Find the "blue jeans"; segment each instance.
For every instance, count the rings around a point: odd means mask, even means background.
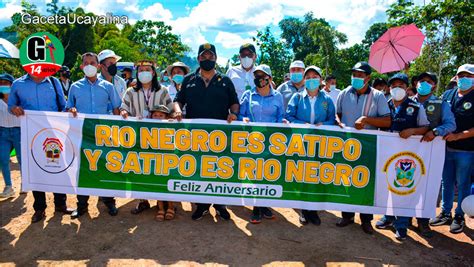
[[[6,186],[12,186],[10,170],[10,154],[13,148],[16,150],[17,159],[20,164],[21,162],[21,147],[20,142],[21,136],[20,131],[20,127],[11,127],[13,128],[0,127],[0,168],[2,172]]]
[[[455,211],[455,216],[464,216],[464,213],[461,208],[462,201],[470,194],[471,182],[471,174],[474,163],[474,151],[452,151],[446,150],[446,154],[443,172],[442,183],[442,194],[441,209],[444,214],[451,214],[451,210],[453,206],[454,196],[454,185],[457,184],[458,190],[458,194],[457,207]]]
[[[381,220],[388,222],[393,222],[393,227],[398,230],[399,229],[407,229],[408,227],[409,221],[411,218],[412,217],[396,216],[388,215],[384,215],[382,219]]]

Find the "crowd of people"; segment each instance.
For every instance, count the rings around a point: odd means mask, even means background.
[[[206,43],[199,46],[198,55],[199,68],[193,72],[183,62],[176,62],[160,72],[153,61],[143,60],[135,62],[136,76],[132,77],[133,69],[125,69],[121,76],[117,75],[117,62],[122,58],[109,49],[96,54],[91,52],[83,54],[81,67],[85,77],[73,83],[70,79],[70,70],[66,67],[61,68],[58,79],[53,77],[42,78],[27,74],[15,80],[10,74],[0,74],[0,163],[5,183],[1,198],[14,196],[9,167],[10,152],[15,148],[20,165],[21,159],[19,118],[27,110],[70,112],[75,118],[78,113],[120,115],[124,120],[130,117],[158,119],[213,119],[231,121],[313,124],[314,126],[327,125],[396,132],[402,139],[418,135],[421,142],[429,142],[438,136],[446,139],[446,157],[442,174],[441,201],[441,213],[435,218],[417,218],[419,232],[428,238],[433,234],[430,227],[449,224],[451,233],[462,233],[465,222],[463,212],[459,204],[452,215],[452,211],[456,186],[458,204],[470,194],[471,177],[474,167],[474,84],[474,64],[466,64],[459,67],[449,89],[439,98],[433,94],[437,91],[438,79],[434,73],[426,72],[410,79],[404,72],[396,73],[387,80],[378,78],[371,83],[372,68],[365,62],[357,62],[350,71],[352,75],[351,84],[342,90],[336,88],[336,77],[328,74],[324,77],[321,69],[316,66],[306,66],[302,60],[293,60],[283,83],[277,87],[273,80],[271,67],[264,64],[256,66],[256,47],[251,44],[243,44],[239,50],[240,65],[232,67],[224,74],[215,70],[217,54],[214,45]],[[396,239],[404,240],[412,218],[399,216],[384,216],[374,224],[377,229],[395,228]],[[66,195],[54,193],[55,211],[68,214],[77,219],[88,211],[88,196],[77,196],[77,208],[73,210],[66,207]],[[230,220],[230,215],[225,205],[197,203],[191,219],[198,220],[207,214],[212,205],[221,219]],[[33,191],[34,207],[33,224],[45,218],[46,201],[44,192]],[[159,221],[170,220],[175,217],[175,203],[158,201],[155,219]],[[273,219],[274,215],[269,207],[253,207],[250,223],[261,223],[263,219]],[[300,219],[302,224],[322,224],[317,210],[301,210]],[[373,214],[360,214],[362,230],[369,235],[373,233]],[[114,197],[99,197],[112,217],[118,214]],[[354,223],[354,213],[342,212],[342,216],[335,224],[341,228]],[[132,213],[138,214],[151,207],[149,200],[139,200]]]

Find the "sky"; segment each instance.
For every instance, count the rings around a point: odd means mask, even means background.
[[[324,18],[337,30],[347,35],[348,41],[343,47],[350,46],[359,42],[363,39],[366,31],[373,23],[386,21],[385,10],[396,0],[260,0],[256,1],[246,0],[163,0],[159,1],[137,0],[59,0],[59,6],[82,7],[88,12],[105,15],[106,12],[110,12],[114,15],[127,15],[131,23],[141,19],[161,20],[173,27],[172,32],[181,36],[182,41],[192,49],[191,55],[195,56],[199,44],[207,42],[215,44],[219,63],[224,66],[228,59],[237,53],[240,45],[252,41],[251,37],[256,35],[257,30],[270,26],[275,35],[279,35],[278,21],[288,17],[295,17],[302,18],[307,12],[313,12],[316,18]],[[0,29],[11,24],[10,16],[21,10],[20,4],[21,0],[0,0]],[[46,5],[49,1],[32,0],[28,1],[34,3],[42,14],[46,15]],[[424,0],[414,0],[418,4]]]

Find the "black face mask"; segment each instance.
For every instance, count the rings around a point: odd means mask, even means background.
[[[265,78],[264,76],[256,76],[254,80],[254,84],[258,87],[256,88],[262,88],[269,84],[269,78]],[[266,83],[262,83],[263,80]]]
[[[215,68],[216,61],[206,60],[204,60],[199,62],[200,68],[201,68],[206,71],[209,71]]]
[[[71,75],[70,76],[70,72],[66,71],[68,72],[62,72],[62,76],[69,79]]]
[[[112,76],[116,75],[117,71],[117,65],[115,64],[113,64],[107,67],[107,72]]]

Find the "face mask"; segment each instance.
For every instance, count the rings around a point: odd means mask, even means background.
[[[294,83],[298,83],[302,81],[303,79],[303,73],[299,72],[294,72],[296,73],[290,73],[290,80]]]
[[[397,87],[396,87],[391,89],[390,93],[392,97],[395,101],[400,101],[406,96],[406,92],[403,88]]]
[[[319,88],[320,84],[320,79],[306,79],[305,82],[305,86],[308,91],[313,92]]]
[[[241,63],[243,68],[247,68],[246,69],[251,67],[253,63],[253,59],[248,57],[243,57],[245,58],[241,58]]]
[[[92,65],[88,65],[83,68],[83,71],[87,77],[94,77],[97,73],[97,67],[96,67]]]
[[[464,77],[462,78],[458,78],[457,85],[458,83],[458,88],[462,91],[466,91],[470,89],[472,87],[473,81],[474,78]]]
[[[417,89],[418,94],[422,96],[425,96],[431,93],[432,85],[425,81],[421,82],[418,82]]]
[[[208,60],[204,60],[199,62],[200,68],[201,68],[206,71],[209,71],[215,68],[216,61]]]
[[[115,64],[113,64],[107,67],[107,72],[112,76],[116,75],[117,71],[117,65]]]
[[[0,93],[7,94],[9,94],[11,90],[10,86],[4,85],[2,86],[0,86]]]
[[[336,89],[336,85],[330,85],[330,90],[332,91]]]
[[[364,86],[365,85],[364,80],[365,79],[361,78],[352,77],[351,79],[351,83],[352,87],[356,89],[357,90],[361,90]]]
[[[169,77],[167,76],[163,76],[163,80],[164,82],[168,82],[169,81]]]
[[[256,76],[254,80],[254,82],[257,88],[262,88],[269,84],[269,79],[267,78],[265,78],[261,76]]]
[[[70,72],[64,72],[63,71],[62,76],[69,79],[71,75],[70,76]]]
[[[152,72],[148,71],[143,71],[139,73],[138,74],[138,78],[141,83],[146,83],[144,84],[151,82],[153,77]]]
[[[172,79],[175,83],[180,84],[183,82],[184,78],[184,76],[179,74],[176,74]]]

